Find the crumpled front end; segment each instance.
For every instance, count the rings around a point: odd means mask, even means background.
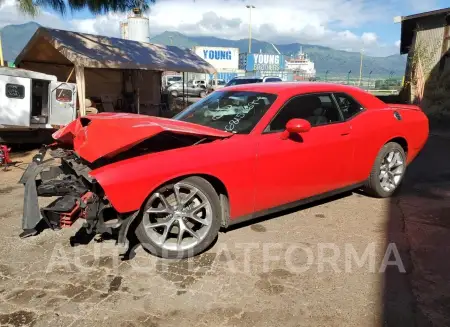
[[[89,233],[111,233],[115,230],[119,231],[119,243],[125,243],[128,226],[137,215],[141,204],[136,203],[125,211],[118,212],[111,204],[102,188],[93,176],[98,169],[109,170],[108,165],[115,166],[139,156],[202,144],[229,137],[233,134],[204,126],[162,118],[130,114],[103,113],[79,118],[52,134],[56,143],[45,147],[35,156],[20,180],[25,187],[24,206],[22,226],[24,231],[21,235],[23,237],[35,235],[38,231],[38,225],[41,221],[46,223],[50,228],[55,229],[70,226],[79,218],[85,218],[85,227]],[[58,198],[45,208],[39,208],[38,197],[56,197]],[[114,185],[115,179],[119,180],[125,176],[114,176],[105,187]],[[52,157],[51,161],[43,160],[49,150]],[[55,159],[60,161],[60,165],[55,165]]]
[[[36,235],[43,226],[55,230],[71,226],[76,220],[81,218],[85,220],[84,226],[88,234],[101,234],[105,233],[112,234],[115,230],[119,231],[119,243],[126,243],[126,227],[124,223],[134,214],[122,215],[118,214],[110,204],[101,187],[89,174],[91,170],[88,163],[81,158],[72,150],[61,148],[54,149],[50,147],[43,147],[35,157],[22,176],[19,182],[25,186],[24,205],[23,211],[22,226],[23,231],[19,237],[26,237]],[[57,197],[47,207],[39,208],[38,197]],[[43,161],[48,151],[53,159]],[[55,163],[56,159],[60,161],[59,165]]]

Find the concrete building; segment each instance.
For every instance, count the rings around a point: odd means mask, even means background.
[[[401,35],[400,54],[407,54],[407,65],[405,75],[405,85],[402,96],[405,101],[415,103],[419,103],[430,118],[435,118],[439,120],[445,120],[450,119],[450,8],[438,10],[402,17],[397,17],[393,20],[401,23]]]

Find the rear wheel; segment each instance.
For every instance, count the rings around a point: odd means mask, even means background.
[[[366,183],[365,187],[365,191],[369,194],[373,196],[382,198],[391,196],[397,189],[402,181],[406,168],[406,155],[402,147],[397,143],[391,142],[384,145],[377,156],[369,178]]]
[[[165,258],[184,258],[194,256],[202,252],[210,246],[218,234],[220,226],[220,204],[218,195],[210,183],[202,178],[198,177],[189,177],[175,183],[163,186],[154,192],[145,204],[142,219],[136,230],[136,235],[143,247],[153,254]]]

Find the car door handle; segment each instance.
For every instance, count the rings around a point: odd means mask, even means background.
[[[346,136],[350,134],[350,132],[345,132],[340,134],[342,135],[340,136]]]

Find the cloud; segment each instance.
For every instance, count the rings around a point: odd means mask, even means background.
[[[328,46],[339,49],[359,51],[363,46],[367,54],[380,55],[389,55],[399,51],[393,44],[383,44],[375,33],[369,30],[357,34],[354,30],[382,21],[391,21],[394,13],[390,13],[389,2],[394,0],[387,0],[382,4],[369,0],[277,0],[275,7],[273,0],[253,0],[252,4],[256,7],[251,12],[252,37],[278,44],[298,42]],[[243,0],[157,0],[147,15],[150,20],[150,34],[155,35],[167,30],[195,36],[212,36],[233,39],[248,38],[250,14]],[[119,24],[127,15],[114,13],[82,19],[62,19],[58,16],[44,11],[36,21],[46,26],[74,30],[89,33],[119,37]],[[0,9],[0,25],[24,22],[24,17],[19,14],[15,6],[15,0],[7,0]]]
[[[361,39],[364,45],[369,45],[377,43],[377,39],[378,39],[377,35],[374,33],[368,32],[362,34]]]
[[[109,13],[105,15],[100,15],[93,18],[82,19],[78,19],[70,20],[69,23],[74,30],[85,33],[96,34],[115,37],[120,37],[120,22],[126,19],[126,14]]]
[[[395,42],[395,47],[400,48],[401,42],[402,41],[398,40]]]

